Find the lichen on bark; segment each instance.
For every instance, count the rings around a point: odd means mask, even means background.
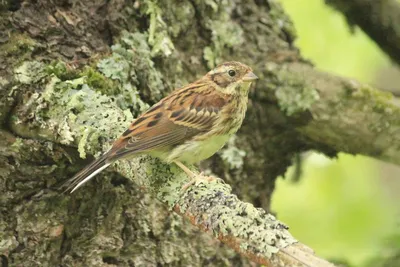
[[[2,250],[11,264],[41,262],[50,264],[100,266],[108,264],[162,265],[201,265],[214,264],[225,265],[229,262],[241,265],[246,263],[231,250],[221,247],[211,236],[200,233],[126,179],[109,171],[101,175],[82,190],[71,196],[60,195],[53,189],[87,163],[79,158],[97,155],[109,147],[109,141],[119,135],[134,117],[144,109],[146,104],[151,105],[172,90],[193,80],[208,71],[204,59],[204,47],[215,48],[216,61],[240,59],[251,65],[250,56],[244,51],[244,58],[236,42],[220,39],[218,47],[212,42],[210,26],[221,17],[228,23],[234,20],[224,14],[224,5],[229,5],[233,15],[238,8],[243,12],[256,6],[241,7],[240,3],[214,3],[220,8],[210,13],[212,7],[201,2],[185,2],[178,5],[152,1],[152,10],[146,1],[140,6],[133,4],[120,5],[116,2],[106,4],[101,1],[90,7],[98,14],[89,13],[85,3],[75,6],[64,6],[55,11],[52,5],[42,2],[35,5],[28,3],[16,11],[7,13],[13,27],[24,31],[26,37],[35,40],[25,57],[20,60],[16,53],[8,54],[6,65],[11,69],[0,73],[7,82],[3,96],[11,94],[13,101],[1,115],[12,134],[9,138],[3,138],[1,157],[3,173],[1,177],[2,222],[6,243]],[[138,158],[130,163],[131,168],[150,172],[155,178],[151,185],[155,187],[168,177],[159,174],[171,170],[170,186],[163,189],[176,194],[186,179],[177,168],[145,159]],[[179,199],[161,191],[156,196],[172,206]],[[237,22],[231,24],[246,35],[246,29]],[[115,60],[126,67],[116,74]],[[38,223],[43,231],[31,228],[30,222]],[[37,220],[29,210],[37,212],[42,217]],[[267,17],[263,21],[271,26],[275,24]],[[71,37],[67,42],[60,41],[63,35]],[[262,12],[268,12],[268,6],[261,6]],[[167,37],[173,45],[164,46]],[[15,70],[24,76],[18,80]],[[234,57],[231,49],[239,49]],[[269,39],[277,41],[275,34]],[[241,24],[251,27],[249,22]],[[28,17],[32,23],[26,23]],[[17,62],[14,66],[8,62]]]

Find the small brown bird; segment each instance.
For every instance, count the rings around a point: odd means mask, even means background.
[[[244,118],[247,107],[249,87],[252,81],[258,79],[251,68],[239,62],[226,62],[216,67],[199,80],[173,92],[168,96],[164,98],[135,120],[130,126],[114,144],[110,150],[87,166],[70,179],[68,189],[74,191],[118,159],[141,154],[148,154],[159,158],[168,163],[174,162],[188,174],[193,180],[198,177],[181,162],[191,164],[208,158],[221,149],[228,140],[240,127]]]

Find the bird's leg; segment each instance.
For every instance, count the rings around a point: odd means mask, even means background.
[[[194,173],[187,167],[182,163],[178,161],[174,161],[174,163],[182,169],[191,179],[192,180],[182,186],[182,189],[185,191],[192,185],[198,181],[205,181],[210,182],[214,180],[215,180],[215,178],[210,176],[203,176],[203,172],[199,173],[201,174],[196,174]]]
[[[182,169],[190,178],[193,178],[197,175],[194,173],[187,167],[182,163],[179,161],[174,161],[174,163]]]

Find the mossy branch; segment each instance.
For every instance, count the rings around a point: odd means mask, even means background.
[[[362,154],[400,165],[400,100],[390,93],[381,91],[365,84],[360,83],[352,79],[337,76],[320,71],[307,64],[299,63],[287,64],[278,66],[272,63],[267,65],[265,73],[268,77],[267,87],[269,92],[273,92],[273,98],[288,118],[296,120],[295,129],[308,140],[314,143],[329,146],[332,150],[355,154]]]
[[[230,186],[218,179],[214,182],[202,182],[192,186],[186,192],[181,189],[187,180],[186,176],[177,166],[165,164],[156,159],[148,157],[142,157],[131,160],[124,160],[116,163],[116,171],[148,190],[171,209],[204,231],[209,233],[251,261],[271,267],[286,266],[311,266],[326,267],[334,265],[314,255],[313,251],[304,245],[297,242],[290,234],[287,227],[273,216],[262,209],[256,208],[251,204],[239,200],[236,195],[232,194]]]

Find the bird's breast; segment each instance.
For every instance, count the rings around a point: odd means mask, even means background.
[[[244,119],[247,107],[247,98],[238,97],[240,98],[235,98],[228,104],[226,106],[222,111],[219,119],[215,124],[215,131],[219,134],[227,134],[231,135],[237,132],[241,125]]]
[[[211,136],[206,139],[202,140],[198,140],[194,139],[190,141],[185,142],[185,143],[174,148],[168,156],[166,160],[167,162],[171,162],[176,160],[191,164],[201,161],[210,157],[223,147],[229,139],[231,135],[214,135],[216,136]]]

